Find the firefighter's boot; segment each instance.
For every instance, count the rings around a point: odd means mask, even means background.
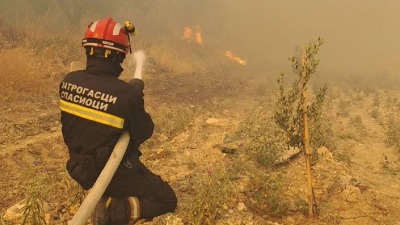
[[[96,206],[91,216],[92,224],[95,225],[106,225],[110,224],[110,218],[109,209],[111,202],[111,198],[107,196],[102,196]]]
[[[135,197],[130,197],[128,198],[112,198],[112,201],[110,207],[110,217],[111,219],[110,224],[113,225],[125,225],[129,224],[130,225],[135,223],[139,220],[140,214],[139,202],[137,198]]]

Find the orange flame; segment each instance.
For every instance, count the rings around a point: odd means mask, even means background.
[[[230,59],[237,62],[242,65],[246,65],[247,61],[246,63],[246,60],[239,58],[241,57],[236,56],[232,53],[233,52],[229,50],[227,51],[226,51],[224,55]]]
[[[197,31],[199,32],[196,32],[195,37],[196,41],[198,44],[202,44],[203,42],[203,40],[201,32]]]
[[[187,26],[185,26],[184,29],[184,31],[182,39],[186,40],[187,39],[191,39],[193,35],[193,32],[191,28]]]
[[[188,26],[185,26],[184,28],[182,40],[187,40],[189,42],[196,42],[198,44],[202,44],[203,42],[203,38],[201,33],[198,29],[194,29],[197,30],[194,34],[193,28]]]

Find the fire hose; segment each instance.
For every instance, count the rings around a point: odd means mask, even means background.
[[[124,131],[121,135],[118,141],[113,150],[109,159],[106,164],[95,183],[84,200],[77,212],[74,216],[68,223],[68,225],[84,225],[92,213],[103,194],[105,190],[109,184],[117,169],[127,148],[130,138],[128,131]],[[145,59],[144,51],[140,50],[133,53],[136,63],[136,67],[135,69],[134,78],[142,79],[142,73],[143,63]],[[80,68],[73,68],[73,64],[71,64],[71,70],[75,70]]]

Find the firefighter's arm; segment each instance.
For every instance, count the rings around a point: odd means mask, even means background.
[[[152,136],[154,128],[154,124],[150,115],[145,111],[144,104],[144,98],[143,100],[144,95],[142,90],[144,89],[139,88],[144,86],[137,85],[141,83],[138,82],[136,87],[133,88],[133,92],[132,100],[129,105],[130,113],[128,117],[129,123],[129,132],[133,141],[137,147]],[[140,81],[142,80],[137,79]]]

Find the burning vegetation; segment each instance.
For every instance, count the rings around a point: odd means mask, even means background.
[[[199,27],[197,25],[194,29],[192,26],[185,26],[184,29],[182,39],[190,43],[195,43],[200,45],[203,44],[203,37],[202,32],[201,32]],[[227,50],[224,54],[227,58],[242,65],[246,65],[247,63],[247,61],[235,55],[231,50]]]
[[[242,65],[246,65],[247,61],[246,63],[246,60],[242,59],[239,57],[233,54],[231,50],[227,50],[229,51],[226,51],[224,55],[233,61],[234,61]]]
[[[203,44],[203,39],[202,34],[199,28],[195,29],[189,26],[185,26],[184,29],[183,35],[182,39],[188,41],[188,42],[192,42],[196,43],[200,45]]]

